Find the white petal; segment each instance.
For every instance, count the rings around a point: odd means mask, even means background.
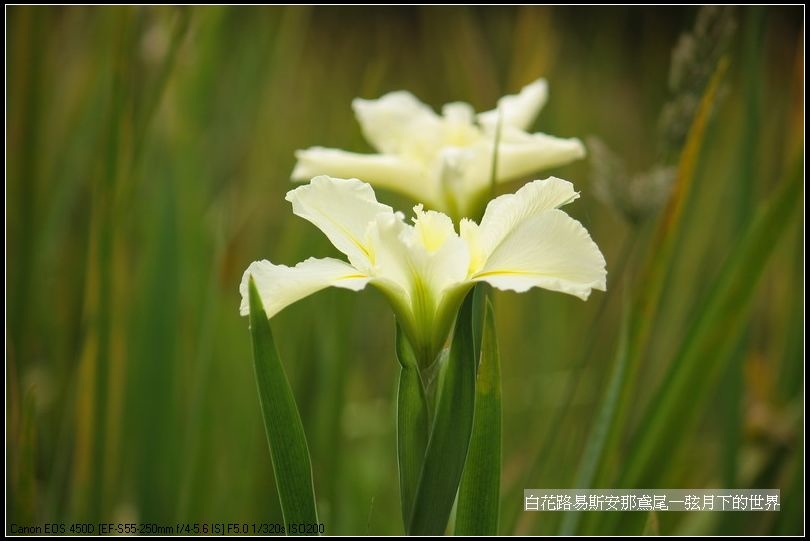
[[[431,108],[406,91],[399,91],[389,93],[376,100],[354,99],[352,105],[365,137],[379,152],[386,154],[397,154],[415,157],[436,147],[440,134],[441,120]]]
[[[369,227],[368,236],[374,283],[390,296],[399,296],[405,305],[410,305],[410,286],[412,275],[407,250],[402,239],[408,234],[409,226],[405,223],[403,214],[399,212],[393,214],[379,214]]]
[[[470,104],[463,102],[453,102],[444,105],[442,109],[441,138],[438,145],[442,148],[433,148],[434,155],[449,148],[468,147],[486,138],[483,132],[473,121],[475,117],[474,109]],[[420,138],[425,137],[420,133]]]
[[[265,260],[253,262],[244,273],[239,289],[242,297],[240,311],[242,315],[249,315],[248,279],[252,275],[269,319],[289,305],[324,288],[332,286],[357,291],[363,289],[370,279],[351,266],[341,261],[330,258],[319,259],[310,258],[292,267],[281,265],[275,265]]]
[[[541,133],[529,134],[516,133],[512,129],[510,134],[505,130],[504,137],[500,142],[498,149],[498,160],[497,177],[500,182],[514,180],[531,175],[540,170],[564,165],[585,156],[585,147],[578,138],[560,138]]]
[[[463,148],[450,146],[441,149],[429,173],[433,183],[438,187],[441,199],[439,204],[432,204],[427,201],[423,201],[431,208],[442,211],[456,218],[464,216],[473,187],[470,179],[477,180],[479,170],[476,166],[483,161],[483,156],[476,152],[475,146]]]
[[[398,212],[395,216],[381,214],[368,230],[374,263],[373,273],[375,284],[380,280],[397,285],[407,296],[409,303],[413,305],[421,300],[415,297],[428,296],[437,303],[447,289],[466,280],[469,261],[467,245],[455,232],[452,222],[446,215],[433,211],[423,211],[421,205],[414,208],[417,215],[413,226],[404,222],[402,214]]]
[[[457,124],[463,124],[472,125],[475,115],[473,107],[469,104],[465,102],[451,102],[442,106],[442,115],[448,123]]]
[[[443,346],[468,285],[469,251],[466,244],[455,232],[452,221],[447,215],[433,211],[422,211],[421,206],[415,208],[416,216],[410,237],[404,238],[414,276],[411,288],[411,301],[416,319],[423,324],[423,332],[430,337],[428,349],[434,354]]]
[[[536,180],[526,184],[513,194],[502,195],[489,202],[477,232],[476,243],[480,251],[473,259],[486,260],[498,247],[509,234],[523,222],[546,211],[556,208],[571,202],[580,197],[570,182],[554,177],[550,177],[544,180]]]
[[[555,138],[541,134],[529,135],[510,128],[499,143],[497,182],[503,182],[524,178],[544,168],[562,164],[585,154],[581,142],[576,139],[567,140]],[[486,202],[490,187],[493,150],[493,139],[479,141],[469,147],[461,149],[445,149],[440,156],[445,159],[445,170],[449,162],[447,158],[452,157],[462,180],[456,184],[443,182],[445,199],[454,203],[455,207],[447,203],[449,210],[459,216],[473,216],[479,211],[478,206]],[[442,175],[443,181],[448,175]]]
[[[480,228],[473,220],[463,217],[460,221],[460,236],[467,245],[470,258],[468,273],[470,275],[474,274],[483,267],[489,254],[484,251],[482,244]]]
[[[416,210],[417,216],[414,227],[404,223],[401,216],[380,215],[369,231],[375,262],[373,284],[385,292],[392,301],[408,332],[417,341],[416,345],[421,351],[434,353],[441,345],[449,330],[457,305],[461,299],[458,290],[468,282],[469,253],[466,244],[454,231],[452,221],[445,215],[431,211],[425,212],[417,205]]]
[[[449,217],[441,213],[423,210],[417,205],[415,225],[411,226],[404,222],[402,214],[390,215],[380,214],[369,229],[369,242],[374,263],[373,271],[374,283],[384,289],[392,289],[391,293],[404,294],[409,304],[413,306],[429,297],[430,303],[438,303],[447,290],[467,279],[469,262],[469,254],[466,243],[459,238]]]
[[[291,203],[295,214],[311,222],[325,234],[336,248],[348,256],[350,262],[363,271],[367,270],[369,264],[368,249],[365,238],[368,225],[380,213],[393,214],[392,208],[377,201],[372,186],[356,179],[342,179],[325,176],[317,176],[310,183],[288,192],[286,198]]]
[[[553,209],[541,213],[523,221],[505,237],[488,259],[485,265],[473,278],[477,281],[485,281],[499,289],[523,292],[533,287],[540,287],[573,295],[585,300],[593,289],[606,290],[606,274],[604,257],[584,227],[561,210]]]
[[[499,114],[503,115],[503,126],[511,126],[525,131],[529,129],[547,100],[548,96],[548,87],[545,79],[539,79],[524,87],[517,95],[508,95],[499,99],[497,109],[478,114],[479,124],[492,133],[496,128]]]
[[[292,179],[307,181],[318,175],[327,175],[340,178],[359,178],[373,185],[404,194],[411,198],[433,205],[438,202],[437,192],[438,188],[425,173],[423,167],[418,163],[394,155],[372,154],[361,154],[320,147],[314,147],[296,152],[297,162],[292,174]]]
[[[451,219],[443,213],[432,211],[423,211],[421,205],[414,208],[416,214],[411,239],[406,238],[411,256],[412,263],[421,279],[432,291],[437,299],[441,299],[446,290],[466,280],[469,263],[469,251],[466,244],[456,233]]]

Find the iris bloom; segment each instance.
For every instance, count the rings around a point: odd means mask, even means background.
[[[412,224],[405,221],[404,215],[377,201],[371,186],[356,179],[347,180],[320,176],[286,194],[295,214],[317,226],[349,261],[310,258],[292,267],[277,265],[265,260],[253,262],[244,273],[240,287],[242,316],[249,314],[248,281],[252,274],[269,318],[301,298],[330,286],[358,291],[370,283],[384,293],[423,364],[432,362],[444,344],[464,295],[476,282],[485,281],[499,289],[521,292],[538,287],[570,294],[586,300],[592,289],[606,290],[605,259],[584,227],[558,208],[579,198],[571,183],[554,177],[529,183],[513,194],[502,195],[489,203],[480,225],[468,219],[461,220],[459,235],[447,215],[415,206]]]
[[[585,156],[584,145],[577,138],[563,139],[540,133],[527,133],[547,99],[547,83],[542,78],[526,86],[517,94],[501,98],[496,109],[476,115],[470,104],[459,102],[446,104],[439,115],[407,91],[391,92],[375,100],[355,99],[352,105],[365,137],[378,153],[374,154],[359,154],[336,149],[315,147],[295,153],[298,161],[292,174],[293,180],[308,180],[317,175],[363,178],[376,186],[400,192],[432,209],[448,213],[454,218],[477,217],[489,197],[494,146],[498,138],[498,151],[496,181],[503,182],[524,178],[540,170],[565,164]],[[496,137],[499,114],[502,118],[499,137]]]

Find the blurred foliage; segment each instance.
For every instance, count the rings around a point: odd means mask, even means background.
[[[540,75],[549,78],[551,98],[537,125],[558,136],[599,136],[630,170],[648,169],[659,159],[659,113],[672,98],[670,60],[695,52],[713,56],[712,35],[728,39],[723,94],[707,127],[671,242],[645,341],[629,344],[639,363],[614,445],[602,464],[600,479],[625,479],[627,450],[648,428],[643,422],[695,320],[700,320],[716,281],[759,207],[789,179],[796,160],[803,171],[804,31],[801,8],[736,8],[734,35],[724,27],[704,27],[700,46],[687,47],[682,37],[701,19],[697,8],[522,7],[418,8],[17,7],[7,7],[6,434],[8,524],[90,520],[172,523],[177,521],[278,522],[281,518],[253,377],[247,320],[238,316],[238,283],[243,269],[255,258],[290,264],[309,256],[331,256],[334,250],[316,229],[291,215],[284,200],[296,149],[316,145],[368,151],[350,108],[351,99],[406,88],[433,105],[463,99],[481,110]],[[608,260],[609,291],[583,302],[539,289],[524,295],[495,293],[503,376],[503,456],[501,533],[551,534],[559,530],[561,516],[522,512],[522,488],[571,487],[610,377],[626,301],[647,295],[642,265],[659,255],[660,218],[632,226],[595,199],[587,160],[551,172],[574,182],[584,196],[568,210],[586,225]],[[802,534],[804,370],[803,217],[790,214],[773,247],[732,359],[709,357],[691,371],[727,367],[704,393],[674,397],[697,416],[646,469],[648,488],[754,487],[782,489],[783,511],[777,514],[659,514],[655,527],[661,534]],[[271,321],[309,440],[319,512],[328,533],[401,533],[396,462],[394,320],[378,293],[319,292]],[[588,532],[642,533],[641,525],[587,520]],[[741,325],[711,320],[710,334],[724,336]],[[384,192],[380,198],[402,209],[411,204]],[[676,83],[700,97],[684,71]]]

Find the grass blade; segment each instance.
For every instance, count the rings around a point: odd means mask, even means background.
[[[660,528],[658,518],[655,510],[648,513],[646,522],[644,528],[642,532],[642,536],[660,536]]]
[[[625,379],[628,350],[627,346],[629,325],[626,309],[622,321],[619,342],[611,378],[599,409],[598,415],[591,430],[578,470],[574,487],[579,489],[592,488],[598,465],[604,452],[609,429],[616,413],[620,390]],[[565,514],[561,526],[560,535],[575,535],[582,516],[582,512],[573,512]]]
[[[445,531],[462,474],[469,444],[473,421],[475,393],[475,359],[473,353],[472,320],[473,291],[467,295],[457,319],[449,355],[440,377],[436,411],[415,500],[408,533],[412,535],[442,535]]]
[[[669,271],[683,227],[683,214],[694,180],[700,154],[717,94],[728,67],[728,59],[722,58],[701,98],[701,104],[695,115],[679,161],[677,175],[672,194],[655,232],[654,243],[655,249],[651,251],[639,281],[646,285],[637,293],[629,325],[628,346],[626,373],[619,394],[616,412],[608,429],[606,447],[596,471],[595,486],[609,485],[612,475],[608,464],[621,444],[623,428],[631,414],[644,354],[650,339]]]
[[[253,345],[254,365],[260,401],[282,513],[285,523],[318,523],[310,459],[305,435],[293,394],[277,352],[269,323],[252,276],[249,282],[250,324]]]
[[[484,324],[481,339],[481,350],[480,363],[476,379],[475,406],[472,435],[464,471],[459,490],[455,530],[456,535],[497,535],[500,509],[500,486],[502,446],[501,428],[502,420],[500,360],[494,321],[494,310],[488,298],[484,307]]]
[[[640,437],[632,447],[626,462],[627,468],[620,486],[635,487],[648,482],[652,476],[657,457],[668,451],[688,427],[688,422],[694,420],[708,392],[717,381],[731,358],[731,353],[746,322],[758,281],[779,239],[783,237],[802,201],[801,160],[798,166],[784,182],[782,188],[754,219],[747,233],[732,254],[716,281],[703,309],[695,320],[663,384],[639,431]],[[688,396],[687,402],[681,399]]]
[[[756,6],[747,11],[744,24],[743,40],[744,62],[747,67],[744,74],[744,122],[742,130],[736,179],[735,229],[742,233],[755,208],[756,178],[760,159],[759,141],[762,131],[762,90],[764,86],[764,79],[755,73],[761,73],[764,54],[763,42],[766,22],[764,6]],[[743,440],[744,377],[743,373],[744,365],[750,346],[750,332],[742,332],[731,363],[725,376],[727,384],[722,391],[722,408],[726,419],[723,424],[723,470],[724,486],[736,486],[739,473],[739,463],[738,450]]]
[[[397,434],[400,492],[403,522],[406,528],[413,509],[413,504],[422,468],[429,435],[429,412],[424,390],[414,352],[402,329],[397,324],[396,347],[397,357],[401,366],[399,381],[397,403]]]
[[[721,375],[726,373],[733,358],[732,353],[748,321],[748,314],[752,306],[758,282],[773,251],[793,221],[802,201],[802,161],[797,159],[796,166],[782,184],[780,191],[760,210],[739,243],[734,249],[714,284],[703,308],[696,317],[653,402],[643,418],[625,461],[626,467],[616,486],[635,488],[657,485],[660,457],[666,456],[671,460],[678,448],[678,444],[694,425],[712,390],[717,389]],[[599,531],[615,531],[619,516],[610,516]],[[637,517],[626,517],[628,523],[636,521]]]

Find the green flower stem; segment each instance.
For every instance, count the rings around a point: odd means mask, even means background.
[[[435,416],[415,497],[411,519],[407,533],[415,535],[442,535],[445,531],[458,488],[467,454],[472,427],[474,409],[476,360],[473,355],[472,310],[474,293],[470,292],[466,297],[457,320],[449,355],[441,369]]]
[[[428,441],[429,419],[429,408],[413,348],[399,325],[397,325],[396,348],[397,357],[401,367],[399,381],[397,403],[397,438],[400,487],[403,523],[407,529],[410,518]]]

